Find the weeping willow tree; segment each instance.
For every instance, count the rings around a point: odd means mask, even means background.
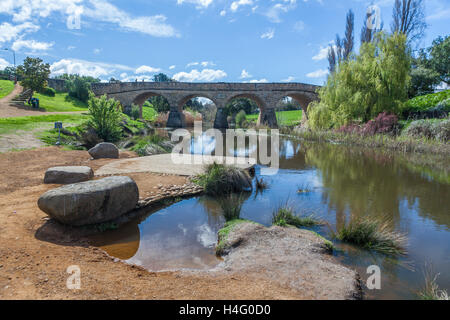
[[[308,111],[309,115],[309,123],[312,129],[324,129],[337,128],[351,122],[366,122],[384,111],[400,115],[403,104],[407,98],[408,87],[410,82],[410,57],[409,48],[406,43],[406,36],[398,33],[388,36],[381,31],[374,36],[374,41],[362,44],[359,55],[353,55],[348,60],[341,63],[330,75],[325,86],[319,90],[320,102],[315,102],[311,104]]]

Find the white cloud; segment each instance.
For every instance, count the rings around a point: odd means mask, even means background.
[[[21,35],[28,32],[33,32],[38,31],[40,27],[29,22],[27,22],[20,24],[16,25],[12,25],[9,23],[5,22],[1,24],[0,25],[0,43],[3,42],[11,41],[16,39]]]
[[[138,74],[149,73],[153,73],[160,72],[161,70],[160,68],[156,68],[149,66],[143,65],[136,69],[135,73]]]
[[[269,19],[271,21],[275,23],[279,23],[282,21],[280,17],[282,13],[286,13],[296,7],[296,0],[284,0],[280,3],[275,4],[267,10],[265,14]]]
[[[251,83],[266,83],[269,81],[265,78],[263,78],[258,80],[256,79],[248,81]]]
[[[94,54],[100,54],[102,50],[98,48],[95,48],[93,51]]]
[[[243,79],[251,78],[253,76],[249,73],[244,69],[243,69],[241,73],[241,74],[240,78]]]
[[[207,7],[214,1],[212,0],[177,0],[177,4],[190,3],[195,4],[198,9],[208,8]]]
[[[309,78],[321,78],[325,77],[328,73],[328,70],[326,69],[320,69],[313,72],[307,74],[306,76]]]
[[[239,8],[240,6],[249,5],[253,5],[253,0],[237,0],[232,2],[230,7],[231,11],[236,12]]]
[[[62,59],[52,64],[50,68],[52,75],[60,75],[65,73],[72,74],[78,74],[86,76],[98,77],[103,78],[108,77],[114,74],[119,71],[132,71],[133,73],[134,69],[127,66],[116,64],[111,64],[99,62],[92,62],[83,60],[75,59]]]
[[[23,48],[30,49],[34,52],[35,51],[46,51],[50,49],[53,45],[53,43],[44,42],[40,42],[35,40],[17,40],[12,44],[12,49],[16,51],[20,51]]]
[[[227,74],[222,70],[204,69],[201,71],[194,69],[189,72],[190,73],[184,72],[180,72],[174,75],[173,78],[174,79],[178,81],[188,82],[201,81],[211,82],[219,79],[227,77]]]
[[[226,14],[226,10],[223,10],[220,12],[220,16],[225,16]]]
[[[188,68],[201,65],[204,69],[205,68],[209,66],[215,66],[215,63],[208,61],[205,61],[201,62],[191,62],[186,65],[186,68]]]
[[[281,82],[293,82],[296,78],[292,76],[290,76],[286,79],[281,80]]]
[[[4,70],[6,67],[11,66],[12,66],[11,64],[4,59],[2,58],[0,58],[0,70]]]
[[[270,39],[274,38],[275,32],[275,30],[274,29],[270,29],[270,30],[264,33],[260,36],[262,40],[263,39]]]
[[[94,19],[98,21],[111,23],[119,26],[125,31],[133,31],[142,33],[157,37],[172,37],[178,35],[175,29],[170,25],[166,23],[166,16],[159,15],[135,17],[120,9],[105,0],[41,0],[1,0],[0,13],[4,13],[12,16],[15,22],[31,21],[31,19],[46,18],[54,12],[58,12],[65,15],[70,16],[77,12],[82,12],[81,18],[82,22],[86,18]]]
[[[168,68],[171,70],[175,69],[176,67],[176,65],[172,65]]]

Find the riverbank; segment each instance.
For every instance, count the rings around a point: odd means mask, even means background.
[[[309,292],[284,285],[271,279],[243,271],[210,273],[204,272],[150,272],[138,267],[123,263],[118,259],[109,256],[102,250],[91,245],[87,238],[72,237],[70,233],[66,233],[63,238],[56,234],[51,236],[38,232],[48,221],[48,217],[37,208],[36,201],[41,194],[55,187],[54,185],[44,185],[42,181],[44,173],[48,167],[70,165],[89,165],[94,171],[102,166],[117,160],[105,159],[92,161],[86,151],[64,151],[56,147],[49,147],[23,151],[0,154],[0,205],[3,209],[0,213],[0,299],[7,299],[307,299],[312,297]],[[141,200],[151,197],[159,190],[168,190],[174,185],[182,185],[188,183],[187,178],[178,176],[147,173],[130,174],[139,187]],[[69,275],[65,270],[72,265],[80,266],[81,273],[81,290],[68,290],[65,284]],[[137,157],[133,152],[121,152],[121,158]],[[313,281],[306,279],[308,286],[314,285]]]
[[[374,135],[367,135],[343,133],[332,131],[314,131],[306,129],[295,129],[291,132],[288,132],[288,134],[308,141],[334,143],[349,145],[372,148],[377,148],[395,151],[399,151],[404,153],[431,154],[445,156],[450,156],[450,144],[426,139],[418,139],[402,136],[392,136],[380,134]]]

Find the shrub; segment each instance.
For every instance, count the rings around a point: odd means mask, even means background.
[[[391,133],[395,132],[398,127],[398,116],[384,112],[378,115],[374,120],[371,120],[365,124],[362,133],[366,135],[384,134]]]
[[[337,131],[342,133],[351,134],[373,135],[378,134],[390,134],[395,133],[398,129],[398,116],[384,112],[378,115],[375,119],[368,121],[365,125],[361,126],[355,123],[351,123],[340,127]]]
[[[284,205],[273,212],[272,224],[275,225],[285,227],[283,226],[291,225],[299,228],[302,227],[309,227],[317,225],[321,223],[312,216],[298,217],[300,216],[295,215],[294,211],[290,206]]]
[[[243,124],[246,119],[246,114],[244,110],[242,110],[238,112],[235,118],[235,122],[237,127],[242,127]]]
[[[44,89],[40,91],[41,94],[51,97],[55,97],[56,93],[55,89],[49,87],[45,87]]]
[[[437,278],[439,274],[433,276],[433,272],[430,266],[425,271],[424,273],[425,277],[425,285],[422,290],[418,293],[419,298],[423,300],[449,300],[449,296],[446,290],[441,290],[436,282]]]
[[[450,119],[443,120],[417,120],[412,122],[403,132],[404,135],[415,138],[420,138],[435,139],[442,142],[448,142],[450,138]]]
[[[445,143],[449,141],[450,139],[450,119],[446,119],[446,120],[436,122],[433,129],[434,137],[435,139]]]
[[[167,153],[171,151],[173,147],[171,143],[162,137],[156,134],[144,136],[142,137],[138,137],[131,141],[135,144],[130,150],[135,152],[140,156],[147,156],[151,155]]]
[[[69,96],[77,99],[81,101],[86,102],[89,100],[90,96],[90,84],[89,80],[83,77],[78,76],[74,76],[70,79],[66,80],[66,88],[68,91]]]
[[[410,112],[426,111],[428,109],[435,107],[440,103],[446,100],[450,99],[450,90],[447,90],[435,93],[416,97],[407,101],[405,105],[406,110]]]
[[[404,254],[405,252],[404,246],[406,241],[405,235],[389,230],[389,221],[381,222],[377,220],[373,220],[368,218],[358,218],[352,220],[349,222],[340,226],[334,236],[341,241],[354,244],[363,248],[376,251],[387,254]]]
[[[122,118],[122,114],[119,106],[119,102],[114,99],[107,99],[106,95],[101,96],[100,98],[96,98],[93,94],[90,94],[90,98],[88,102],[88,106],[90,118],[87,124],[91,127],[94,128],[98,136],[106,142],[114,142],[120,139],[122,132],[122,128],[120,124]]]
[[[135,120],[140,118],[140,107],[136,105],[132,104],[134,105],[131,106],[130,117]]]
[[[239,192],[250,191],[252,188],[252,180],[247,171],[233,167],[214,163],[207,166],[204,174],[198,175],[195,181],[204,188],[206,194],[213,195],[221,195]]]

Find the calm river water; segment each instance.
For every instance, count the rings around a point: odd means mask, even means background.
[[[327,226],[312,229],[329,238],[329,230],[355,216],[388,217],[392,220],[392,229],[405,233],[408,240],[408,254],[400,257],[393,257],[372,253],[334,241],[338,250],[334,254],[341,262],[357,270],[364,281],[370,276],[366,272],[369,265],[379,265],[382,272],[382,289],[367,291],[367,298],[384,299],[414,299],[417,291],[423,286],[425,265],[431,266],[434,272],[439,274],[437,282],[442,289],[450,290],[450,162],[445,170],[439,172],[411,163],[404,155],[338,145],[303,142],[294,138],[280,137],[280,169],[276,175],[262,177],[269,185],[268,189],[261,193],[254,191],[245,196],[240,218],[252,220],[267,226],[271,226],[272,212],[287,200],[299,213],[312,214],[328,222]],[[206,269],[221,262],[214,255],[214,246],[217,240],[217,232],[224,224],[221,208],[216,200],[206,196],[202,196],[179,202],[150,215],[144,221],[131,223],[118,230],[109,231],[96,242],[110,254],[131,263],[140,265],[150,270]],[[215,140],[204,136],[192,140],[191,148],[194,153],[215,149]],[[297,193],[298,188],[309,189],[306,193]],[[256,174],[259,178],[261,166],[256,166]],[[247,145],[247,150],[255,147]]]

